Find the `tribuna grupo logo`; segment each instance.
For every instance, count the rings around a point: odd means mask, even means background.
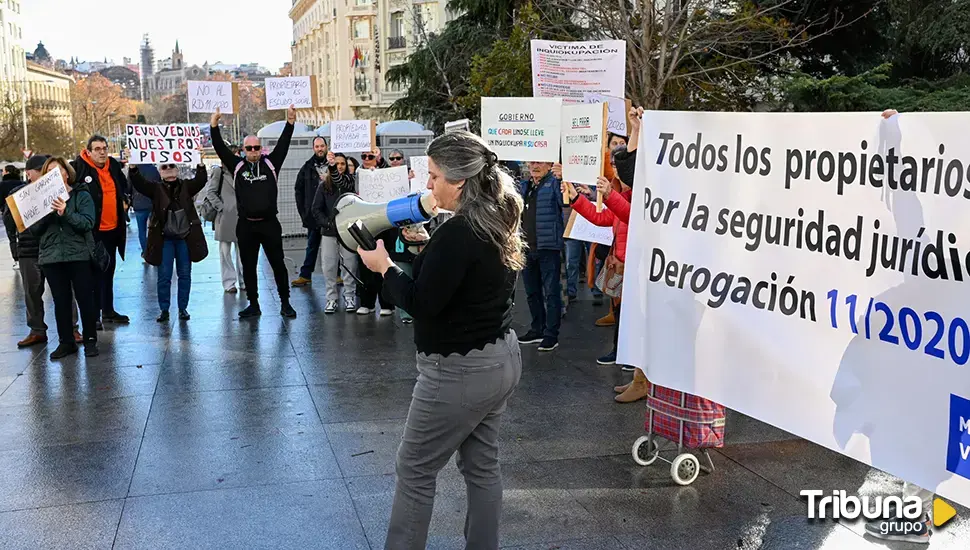
[[[856,520],[862,518],[872,521],[882,520],[881,530],[885,532],[892,530],[905,532],[909,534],[919,534],[927,528],[923,520],[924,511],[921,499],[915,496],[903,498],[899,496],[859,496],[849,495],[843,490],[836,490],[825,496],[825,492],[821,490],[801,490],[800,495],[808,499],[808,519]]]

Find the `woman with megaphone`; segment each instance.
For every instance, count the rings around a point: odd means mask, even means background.
[[[437,474],[457,450],[457,465],[465,478],[469,502],[464,535],[470,548],[497,549],[502,502],[502,481],[499,467],[498,435],[502,415],[521,375],[521,356],[516,335],[511,328],[513,297],[517,275],[524,265],[524,244],[519,233],[523,202],[511,177],[499,167],[498,159],[481,138],[465,131],[438,136],[428,147],[430,177],[427,185],[439,207],[454,212],[454,217],[440,225],[414,261],[410,278],[393,263],[380,240],[374,250],[357,249],[360,257],[371,270],[383,276],[386,297],[413,316],[418,376],[396,464],[397,483],[385,549],[425,549],[435,492]]]

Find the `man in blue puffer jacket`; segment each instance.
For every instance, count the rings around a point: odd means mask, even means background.
[[[563,235],[565,228],[563,217],[563,203],[559,180],[551,171],[553,163],[529,162],[530,178],[520,183],[520,188],[525,204],[522,221],[522,230],[528,246],[526,267],[522,273],[532,320],[531,329],[518,340],[522,344],[539,343],[539,351],[552,351],[557,347],[562,311],[562,288],[560,276],[562,265]]]

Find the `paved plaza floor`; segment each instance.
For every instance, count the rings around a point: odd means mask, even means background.
[[[107,326],[101,337],[101,357],[48,362],[49,347],[18,351],[15,343],[26,335],[22,287],[3,244],[0,262],[0,548],[272,548],[383,549],[394,486],[394,459],[416,374],[411,327],[394,318],[324,315],[324,288],[319,273],[312,288],[294,290],[292,302],[300,318],[283,321],[268,266],[262,265],[260,287],[264,315],[254,322],[236,319],[245,299],[222,292],[216,243],[208,259],[194,266],[189,323],[156,324],[155,270],[139,260],[137,238],[131,233],[129,259],[120,265],[116,279],[116,309],[132,318],[130,326]],[[717,469],[686,488],[674,484],[665,463],[642,468],[631,460],[631,445],[644,431],[645,404],[616,405],[612,387],[631,378],[616,367],[598,367],[594,359],[608,350],[612,329],[595,328],[592,322],[606,311],[586,297],[569,307],[559,349],[546,355],[524,347],[522,378],[502,425],[501,458],[505,484],[502,547],[533,550],[652,549],[848,549],[885,547],[861,536],[862,525],[807,520],[800,489],[841,489],[862,494],[899,493],[899,480],[738,413],[728,415],[726,447],[711,453]],[[464,482],[452,461],[439,476],[429,549],[463,548]],[[970,548],[970,512],[958,507],[959,517],[932,537],[932,549]],[[302,260],[302,243],[297,239],[287,242],[291,275]],[[516,306],[516,330],[525,328],[529,313],[521,295]],[[52,304],[48,301],[49,337],[56,341]],[[903,544],[891,548],[926,548]]]

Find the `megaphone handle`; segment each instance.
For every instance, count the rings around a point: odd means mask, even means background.
[[[349,226],[348,230],[361,247],[362,249],[370,251],[375,250],[377,245],[374,237],[367,228],[363,224],[361,220],[358,220]]]

